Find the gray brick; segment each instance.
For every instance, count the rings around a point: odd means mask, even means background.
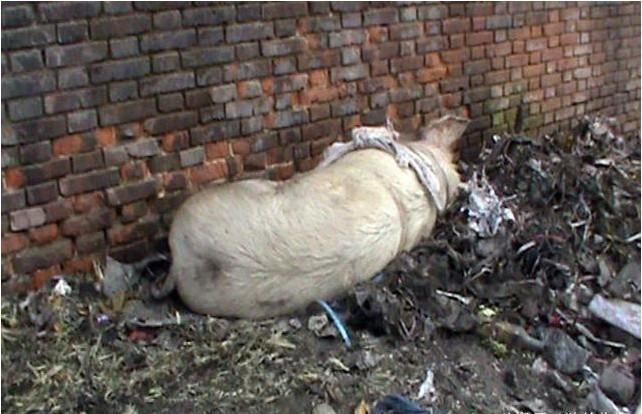
[[[178,154],[163,154],[153,158],[148,161],[148,165],[151,173],[154,174],[164,172],[177,170],[181,168],[179,159]]]
[[[218,141],[239,136],[240,132],[240,122],[237,120],[232,120],[230,121],[217,122],[202,126],[193,128],[190,130],[191,136],[191,145],[199,145],[207,142]]]
[[[56,87],[56,78],[53,72],[43,71],[45,72],[33,72],[12,76],[8,75],[2,77],[2,99],[9,99],[24,96],[30,96],[37,95],[54,90]]]
[[[43,115],[43,110],[42,99],[39,97],[34,97],[32,98],[26,98],[13,100],[8,102],[8,106],[9,118],[14,121],[19,121],[37,117]]]
[[[387,25],[396,23],[399,21],[398,16],[398,12],[396,7],[392,8],[386,8],[370,10],[364,12],[364,26],[381,25]]]
[[[315,16],[304,20],[304,24],[307,30],[308,31],[313,33],[318,32],[330,32],[342,29],[341,28],[341,24],[339,16]]]
[[[38,205],[46,203],[55,200],[58,196],[58,186],[56,181],[51,181],[37,185],[26,187],[27,202],[28,200],[29,205]]]
[[[88,30],[87,23],[83,21],[74,21],[76,22],[62,23],[57,24],[57,36],[58,42],[62,44],[73,43],[84,41],[88,39]]]
[[[85,131],[96,128],[98,124],[96,111],[94,108],[89,110],[85,110],[69,113],[67,115],[67,121],[68,129],[69,133],[75,133]]]
[[[280,111],[274,113],[274,128],[285,128],[297,125],[300,125],[308,122],[308,116],[307,111],[303,110],[297,111]]]
[[[241,120],[241,133],[244,135],[249,135],[261,131],[263,127],[262,117],[256,116],[257,117],[252,117]]]
[[[25,176],[27,184],[30,185],[36,184],[64,176],[70,172],[70,164],[68,158],[59,158],[44,163],[27,166],[23,168],[23,173]]]
[[[179,156],[181,167],[185,168],[197,165],[202,164],[205,158],[205,152],[203,146],[192,148],[182,151],[180,151]]]
[[[92,65],[90,71],[91,81],[94,83],[100,83],[139,78],[150,73],[151,69],[148,57],[142,57],[140,58],[136,58],[114,61]]]
[[[198,29],[198,41],[199,45],[207,46],[211,46],[220,44],[224,42],[224,31],[222,27],[203,27]]]
[[[157,139],[153,138],[146,139],[141,139],[129,144],[125,146],[125,148],[129,156],[136,158],[145,158],[150,157],[156,155],[160,153],[160,148]]]
[[[306,2],[277,2],[273,3],[264,3],[262,7],[262,14],[264,19],[268,19],[287,18],[304,16],[308,14]]]
[[[73,248],[71,240],[67,239],[61,239],[42,246],[29,248],[21,251],[14,257],[14,271],[19,274],[24,274],[32,272],[38,269],[44,269],[63,262],[73,256]]]
[[[333,83],[338,82],[348,82],[368,77],[369,71],[369,64],[359,64],[361,65],[348,66],[344,67],[334,68],[331,71],[331,78]]]
[[[197,125],[198,121],[198,116],[196,112],[180,112],[164,115],[162,115],[149,119],[144,122],[144,127],[150,134],[155,135],[177,130],[182,130]]]
[[[154,115],[156,111],[155,104],[155,100],[153,99],[147,99],[111,105],[101,107],[99,110],[99,117],[101,126],[107,126],[140,120],[148,117]]]
[[[50,159],[52,155],[52,147],[50,141],[45,141],[41,142],[20,146],[20,159],[21,163],[27,165],[46,161]],[[5,149],[2,150],[4,153]]]
[[[230,62],[234,60],[234,46],[222,46],[220,47],[213,47],[193,48],[187,51],[181,52],[181,58],[183,67],[187,68],[213,65],[217,64]]]
[[[61,89],[67,89],[81,87],[89,85],[89,79],[87,71],[85,67],[75,67],[71,68],[60,69],[58,72],[58,87]]]
[[[419,20],[437,20],[445,18],[448,14],[447,6],[434,4],[433,5],[421,6],[417,8],[417,15]]]
[[[190,29],[188,30],[184,30],[172,32],[165,32],[143,35],[140,42],[141,52],[153,52],[172,49],[181,49],[190,47],[196,44],[196,33],[195,29]]]
[[[176,10],[167,11],[154,14],[153,19],[153,25],[155,29],[165,30],[178,29],[181,25],[181,15],[180,11]]]
[[[49,3],[39,3],[38,8],[42,21],[66,21],[97,16],[100,12],[102,4],[97,2],[53,2]]]
[[[76,248],[79,254],[87,254],[95,252],[99,252],[104,251],[107,246],[106,244],[104,232],[102,231],[98,231],[92,233],[79,235],[76,240]]]
[[[182,9],[191,6],[191,3],[183,1],[138,1],[134,3],[136,10],[151,11],[156,11],[172,9]]]
[[[136,183],[108,189],[106,191],[108,201],[111,206],[117,206],[131,203],[135,201],[144,199],[149,197],[155,195],[159,188],[159,182],[155,179],[148,179],[148,180]]]
[[[186,98],[186,104],[188,108],[198,108],[210,105],[212,102],[210,97],[210,93],[208,89],[198,89],[190,91],[185,94]]]
[[[159,75],[143,79],[140,83],[140,91],[142,97],[154,94],[178,91],[195,87],[194,72],[180,72],[164,75]]]
[[[54,25],[46,25],[44,26],[35,26],[18,29],[6,30],[2,30],[1,36],[2,40],[2,50],[12,50],[30,47],[41,46],[48,45],[55,42],[56,38]]]
[[[295,36],[297,29],[297,23],[295,19],[285,19],[276,21],[275,26],[275,33],[277,37]]]
[[[28,4],[18,5],[15,3],[10,6],[3,7],[1,15],[1,25],[3,30],[28,25],[35,21],[35,15],[33,11],[33,4]]]
[[[335,117],[350,115],[359,113],[359,101],[355,98],[348,99],[341,101],[336,101],[332,102],[331,107],[332,116]]]
[[[13,167],[20,166],[20,161],[18,155],[18,146],[14,146],[10,147],[3,147],[2,151],[0,151],[1,161],[1,165],[2,169]]]
[[[227,82],[238,80],[253,79],[270,75],[270,60],[257,60],[255,61],[241,62],[237,64],[227,65],[224,70],[224,80]]]
[[[1,210],[2,214],[23,208],[26,204],[25,194],[24,190],[20,190],[16,191],[8,192],[3,191],[1,197]]]
[[[244,91],[240,94],[243,99],[251,98],[255,98],[262,95],[262,85],[260,81],[256,80],[250,80],[239,84],[239,91]]]
[[[107,102],[107,91],[106,87],[92,87],[94,88],[79,89],[45,96],[44,104],[45,106],[45,112],[49,114],[63,112],[82,108],[86,108],[100,105]]]
[[[131,2],[121,1],[107,1],[103,2],[104,12],[110,15],[117,15],[130,13],[133,9]]]
[[[356,28],[361,27],[362,24],[361,13],[343,13],[341,17],[342,17],[342,24],[343,28]]]
[[[329,34],[329,48],[341,47],[349,45],[357,44],[363,44],[366,38],[364,30],[342,30],[344,31]]]
[[[218,121],[225,120],[225,108],[224,104],[219,104],[217,105],[213,105],[199,109],[199,118],[201,123],[208,123],[214,121]]]
[[[405,7],[400,9],[400,18],[402,22],[407,22],[416,21],[417,19],[417,11],[416,7]]]
[[[296,58],[292,56],[293,57],[286,57],[282,58],[274,59],[273,64],[273,75],[281,75],[288,74],[292,73],[296,71]]]
[[[109,85],[109,100],[112,102],[121,102],[138,98],[138,86],[136,81],[126,81],[124,82],[114,82]]]
[[[177,70],[180,66],[180,61],[179,56],[177,52],[166,52],[168,53],[157,54],[152,57],[152,67],[154,73],[159,73],[172,71]]]
[[[361,60],[360,49],[355,47],[349,47],[341,50],[341,59],[343,65],[352,65],[360,62]]]
[[[121,165],[125,163],[129,160],[129,156],[125,147],[119,146],[120,147],[107,148],[103,149],[103,153],[105,161],[105,165],[109,167],[112,166],[117,166]]]
[[[242,61],[249,60],[260,56],[260,50],[258,42],[251,42],[247,43],[239,44],[235,46],[236,56],[237,60]]]
[[[92,170],[104,168],[104,164],[103,155],[101,149],[96,151],[74,155],[72,158],[72,168],[74,173],[81,173]]]
[[[368,2],[358,1],[336,1],[331,3],[331,7],[333,11],[344,12],[357,12],[366,9],[368,6]]]
[[[447,36],[433,36],[425,39],[418,40],[416,48],[418,53],[423,54],[441,50],[447,47]]]
[[[64,135],[66,132],[66,124],[64,116],[55,116],[57,117],[41,118],[37,119],[15,124],[13,126],[15,132],[18,140],[23,143],[35,142]]]
[[[248,4],[239,4],[237,7],[237,21],[242,22],[256,20],[261,20],[261,3],[250,3]]]
[[[225,104],[225,110],[226,118],[232,119],[252,116],[254,104],[253,101],[236,101],[234,102],[229,102]]]
[[[83,43],[65,46],[53,46],[46,49],[46,61],[48,67],[57,67],[77,65],[90,63],[101,60],[107,57],[108,49],[106,42],[93,42],[89,43]]]
[[[321,1],[317,2],[311,2],[309,5],[311,14],[326,14],[330,13],[330,2],[324,1]]]
[[[197,83],[198,86],[204,86],[220,84],[223,79],[223,70],[219,67],[215,67],[211,68],[196,69]]]
[[[299,70],[308,70],[333,67],[339,65],[340,65],[340,55],[338,50],[321,50],[314,52],[307,53],[304,55],[299,55],[297,59]]]
[[[38,207],[34,207],[17,211],[10,213],[11,225],[11,231],[18,231],[25,230],[32,227],[36,227],[45,224],[46,220],[45,212],[42,208]]]
[[[179,110],[183,109],[184,105],[183,95],[180,93],[173,93],[169,94],[163,95],[158,96],[157,100],[159,109],[162,112],[170,112]]]
[[[308,82],[308,74],[294,74],[296,75],[278,77],[274,79],[273,90],[275,94],[281,94],[279,93],[298,91],[304,89]]]
[[[60,190],[62,195],[67,196],[116,186],[120,181],[120,174],[118,168],[111,168],[82,174],[69,175],[59,180]]]
[[[138,39],[134,36],[118,39],[113,39],[109,41],[110,49],[111,53],[111,57],[118,59],[133,56],[139,54],[138,43]]]
[[[183,26],[216,26],[225,23],[233,22],[235,18],[235,8],[231,5],[220,7],[191,8],[183,11]]]
[[[274,36],[274,28],[272,22],[255,22],[249,23],[228,26],[226,28],[226,38],[227,42],[234,43],[246,42],[248,41],[266,39],[270,38]]]
[[[149,16],[145,14],[129,14],[119,17],[111,17],[96,19],[91,22],[91,31],[92,39],[99,40],[109,39],[119,37],[144,33],[148,32],[151,28],[151,20]]]
[[[213,87],[210,91],[210,95],[213,103],[223,103],[231,101],[237,99],[238,95],[236,91],[236,84],[228,84],[230,85],[225,85]]]
[[[38,70],[44,67],[42,56],[39,50],[28,50],[26,51],[21,51],[13,53],[10,56],[11,65],[13,72],[18,72]]]
[[[302,50],[304,46],[303,39],[299,38],[291,38],[287,39],[282,39],[271,41],[261,41],[262,54],[269,57],[280,56],[297,53]]]

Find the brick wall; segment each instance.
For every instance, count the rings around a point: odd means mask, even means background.
[[[534,134],[571,126],[579,116],[590,113],[617,116],[625,134],[640,130],[640,3],[627,3],[299,3],[97,2],[93,3],[2,3],[2,285],[9,289],[40,284],[54,273],[90,271],[92,259],[108,254],[125,261],[138,259],[163,241],[174,210],[187,194],[208,183],[257,176],[281,180],[314,167],[325,147],[356,125],[381,125],[389,115],[400,129],[411,129],[448,110],[472,117],[464,151],[473,154],[483,136],[513,128],[519,111],[523,128]]]

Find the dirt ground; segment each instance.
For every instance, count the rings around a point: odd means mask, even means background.
[[[55,294],[56,279],[35,295],[2,300],[2,409],[6,412],[123,412],[130,413],[223,412],[324,412],[319,405],[325,402],[338,413],[428,412],[457,413],[588,412],[599,376],[612,363],[624,368],[615,392],[604,390],[623,409],[634,411],[640,400],[640,340],[595,317],[587,307],[596,294],[640,305],[640,137],[618,138],[616,126],[603,119],[585,119],[577,130],[548,137],[504,136],[488,142],[478,162],[462,165],[463,175],[482,196],[491,233],[482,234],[471,225],[473,213],[482,211],[466,191],[438,224],[433,237],[391,263],[380,276],[330,304],[344,320],[353,342],[349,349],[317,304],[292,317],[255,322],[226,320],[191,315],[173,298],[162,306],[166,317],[145,323],[127,317],[131,303],[148,303],[149,278],[168,264],[148,263],[129,293],[106,298],[97,288],[102,271],[84,280],[65,278],[72,290],[64,295]],[[381,401],[388,396],[402,396],[426,410],[413,412],[408,406],[386,411]],[[432,386],[424,382],[429,371],[433,376]],[[494,200],[488,192],[490,187],[498,194]],[[418,397],[423,384],[429,391]]]

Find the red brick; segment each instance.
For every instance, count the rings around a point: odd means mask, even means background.
[[[528,78],[541,75],[544,73],[545,68],[543,64],[536,64],[538,65],[533,65],[527,66],[523,68],[523,77]]]
[[[249,154],[251,151],[251,144],[250,140],[246,139],[237,139],[239,140],[234,140],[232,143],[232,150],[233,154],[237,155],[241,155],[241,156]]]
[[[163,176],[163,187],[168,191],[173,191],[181,189],[186,188],[188,183],[187,177],[185,172],[176,172],[168,173]]]
[[[54,240],[58,237],[59,233],[58,226],[55,224],[49,224],[43,226],[29,229],[29,234],[30,238],[34,243],[38,245],[48,243]]]
[[[542,51],[542,61],[545,62],[551,61],[555,61],[559,60],[563,58],[563,50],[560,46],[560,48],[548,49]]]
[[[450,18],[443,21],[443,33],[445,34],[460,33],[464,33],[470,29],[471,25],[470,19],[466,18]]]
[[[224,142],[219,142],[207,143],[205,146],[206,155],[208,160],[223,158],[225,158],[230,155],[230,150],[228,142],[222,141]]]
[[[520,67],[528,65],[529,61],[529,55],[525,54],[517,54],[519,55],[514,55],[506,57],[506,68]]]
[[[87,193],[74,196],[72,200],[74,211],[77,213],[86,213],[93,209],[99,207],[103,207],[105,204],[104,195],[101,190],[95,192]]]
[[[90,256],[86,257],[83,257],[71,259],[63,262],[63,267],[62,269],[65,274],[78,274],[92,272],[93,270],[93,263],[95,259]]]
[[[416,78],[419,83],[427,83],[436,81],[442,79],[446,76],[447,70],[445,66],[440,67],[419,69],[417,72]]]
[[[50,279],[54,276],[61,274],[61,268],[59,264],[57,264],[52,266],[45,269],[40,269],[35,271],[32,276],[32,282],[31,286],[32,290],[38,290],[45,286]]]
[[[481,32],[467,33],[466,36],[466,45],[471,46],[479,45],[484,44],[489,44],[493,42],[493,31],[485,31]]]
[[[201,184],[207,182],[225,178],[228,173],[227,163],[225,161],[219,160],[199,166],[190,169],[190,173],[191,181],[197,184]]]
[[[275,166],[270,168],[268,172],[268,176],[272,179],[281,181],[286,180],[290,178],[294,175],[295,171],[295,167],[293,163],[287,163],[289,164]]]
[[[555,22],[557,23],[553,23],[545,24],[543,27],[544,35],[546,36],[550,36],[559,35],[564,32],[564,23]]]
[[[3,256],[20,251],[27,247],[29,244],[29,239],[22,233],[9,233],[3,237],[1,243],[2,247],[1,251]]]
[[[530,27],[522,27],[524,28],[510,29],[508,31],[508,38],[511,40],[523,40],[527,39],[531,37]]]
[[[188,148],[189,146],[189,137],[188,132],[182,131],[180,132],[175,132],[164,135],[162,139],[161,146],[165,152],[173,152]]]
[[[141,161],[131,162],[126,164],[121,167],[120,171],[122,179],[126,182],[139,180],[145,177],[147,169],[145,162]]]
[[[512,50],[512,46],[511,42],[504,42],[502,43],[498,43],[487,46],[486,51],[488,57],[493,57],[506,56],[511,54]]]
[[[95,147],[90,143],[81,135],[71,135],[60,138],[53,141],[53,151],[54,155],[68,155],[90,150]]]
[[[5,171],[5,185],[10,189],[16,189],[24,187],[26,180],[25,176],[20,168],[13,168]]]
[[[106,128],[99,129],[95,131],[96,138],[100,146],[104,148],[107,147],[111,147],[115,145],[117,141],[116,134],[116,127],[108,127]]]
[[[444,63],[458,63],[466,61],[468,57],[468,53],[467,49],[456,49],[458,50],[441,51],[441,57]]]

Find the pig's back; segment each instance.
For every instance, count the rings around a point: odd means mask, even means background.
[[[241,181],[207,189],[189,199],[177,212],[170,237],[174,260],[182,260],[180,256],[212,261],[226,279],[225,288],[232,289],[236,286],[247,291],[243,296],[249,303],[261,303],[293,309],[314,299],[330,297],[357,282],[372,277],[405,247],[407,235],[403,221],[408,208],[396,192],[400,185],[418,207],[426,204],[425,196],[413,173],[399,168],[393,157],[378,150],[363,150],[348,154],[329,166],[311,171],[281,183],[259,180]],[[300,293],[293,297],[281,297],[287,291]]]

